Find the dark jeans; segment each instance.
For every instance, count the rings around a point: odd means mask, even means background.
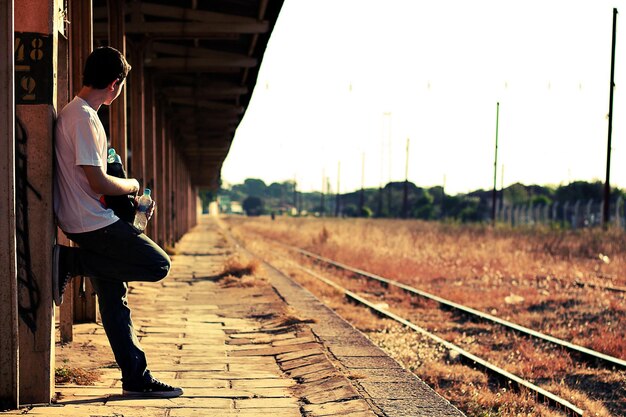
[[[66,248],[64,257],[72,276],[83,275],[89,277],[97,294],[102,322],[116,360],[122,371],[122,382],[124,388],[139,386],[145,381],[151,378],[147,365],[145,354],[141,348],[135,333],[127,300],[128,281],[142,281],[155,282],[167,277],[171,263],[167,254],[155,243],[143,233],[139,233],[129,224],[121,220],[111,225],[95,231],[75,234],[66,233],[67,237],[77,243],[79,247]]]

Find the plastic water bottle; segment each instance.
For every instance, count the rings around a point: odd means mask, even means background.
[[[138,205],[134,220],[133,225],[137,230],[142,231],[144,230],[146,226],[148,221],[147,216],[147,211],[152,202],[151,195],[151,190],[147,188],[144,191],[143,195],[139,198]]]
[[[120,163],[121,165],[121,158],[116,152],[114,148],[110,148],[108,151],[108,155],[107,162],[110,163]]]

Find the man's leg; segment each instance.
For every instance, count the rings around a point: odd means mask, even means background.
[[[79,244],[78,248],[63,247],[64,263],[71,275],[86,275],[90,277],[98,295],[102,321],[117,362],[121,369],[124,396],[151,397],[168,398],[182,395],[182,389],[165,384],[153,378],[147,368],[145,355],[136,337],[127,300],[127,281],[158,281],[167,276],[171,264],[168,255],[155,243],[143,234],[139,234],[133,227],[122,221],[96,231],[78,234],[66,234],[69,238]]]
[[[144,234],[140,234],[129,224],[121,220],[111,225],[95,231],[76,234],[66,234],[70,239],[79,244],[78,248],[63,248],[63,255],[71,273],[75,275],[83,275],[114,282],[146,281],[155,282],[166,277],[169,272],[171,262],[167,254],[154,242]]]
[[[127,283],[107,281],[95,278],[90,279],[97,294],[102,322],[116,360],[121,369],[123,387],[142,385],[145,381],[149,381],[151,377],[147,368],[147,361],[144,353],[135,334],[130,310],[127,299]]]

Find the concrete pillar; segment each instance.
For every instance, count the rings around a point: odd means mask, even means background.
[[[59,52],[57,56],[59,60],[57,70],[57,106],[59,110],[61,109],[69,102],[72,90],[72,75],[73,69],[70,64],[70,55],[72,47],[72,34],[76,31],[72,28],[68,32],[68,39],[61,37],[58,38],[58,42]],[[74,280],[66,289],[63,305],[59,307],[60,323],[59,329],[61,343],[71,342],[73,338],[74,308]],[[72,242],[57,227],[56,232],[56,239],[57,243],[68,246],[72,246]]]
[[[137,179],[142,187],[146,187],[145,174],[145,121],[144,98],[145,93],[144,82],[143,45],[141,41],[129,43],[131,71],[129,75],[128,83],[130,98],[130,129],[131,133],[130,138],[130,147],[132,154],[131,164],[129,167],[129,172],[130,176]]]
[[[109,131],[111,145],[120,156],[124,166],[128,168],[127,141],[127,120],[126,116],[127,102],[126,88],[123,88],[119,96],[111,105],[109,111]],[[122,54],[126,55],[125,19],[124,8],[124,0],[108,0],[108,30],[109,46],[113,47],[119,50]]]
[[[181,208],[183,203],[183,199],[184,189],[182,185],[182,166],[181,159],[179,151],[177,147],[175,147],[174,170],[173,176],[174,175],[176,195],[175,207],[174,236],[174,242],[176,242],[180,239],[181,233]]]
[[[160,206],[160,197],[158,188],[157,171],[157,156],[156,141],[157,131],[154,94],[152,75],[149,72],[145,74],[144,87],[145,85],[145,182],[146,186],[153,190],[157,206]],[[146,234],[156,241],[158,233],[158,222],[155,216],[147,227]]]
[[[93,49],[93,9],[91,0],[79,0],[68,3],[70,24],[68,33],[69,45],[68,51],[69,63],[68,67],[69,75],[68,86],[69,90],[68,99],[72,100],[82,87],[82,77],[85,61]],[[73,323],[78,322],[95,322],[97,318],[97,302],[95,293],[89,279],[84,280],[84,286],[81,286],[81,280],[75,279],[69,284],[64,297],[64,302],[60,308],[60,328],[61,338],[63,342],[73,341]],[[57,240],[61,245],[74,245],[62,232],[57,231]],[[59,108],[63,108],[63,103],[59,100]]]
[[[14,97],[13,0],[0,0],[0,194],[0,318],[0,389],[0,409],[15,408],[19,405],[19,380],[18,363],[19,365],[17,277],[15,208],[15,154]]]
[[[70,97],[73,98],[80,90],[82,86],[82,75],[85,63],[87,58],[93,49],[93,11],[92,0],[74,0],[69,3],[70,23],[69,29],[70,51],[70,74],[71,78],[70,89]]]
[[[175,206],[176,192],[175,188],[173,164],[174,156],[174,139],[173,128],[170,127],[168,134],[166,146],[166,190],[168,197],[168,208],[166,220],[166,224],[167,236],[166,241],[168,245],[173,246],[175,242],[173,230],[173,221],[175,217]]]
[[[63,31],[62,0],[22,0],[15,4],[15,23],[16,106],[17,139],[16,154],[16,224],[18,279],[20,286],[18,294],[19,316],[19,379],[20,403],[49,403],[53,394],[54,382],[54,313],[51,290],[52,258],[52,245],[56,232],[53,220],[52,192],[53,160],[53,126],[56,104],[57,38],[59,31]]]
[[[166,188],[165,162],[166,156],[165,148],[166,128],[165,114],[162,107],[158,105],[156,113],[156,151],[157,186],[158,196],[155,223],[157,223],[158,233],[156,236],[157,242],[161,247],[165,247],[166,239],[166,228],[167,204],[168,198]]]
[[[172,216],[170,228],[171,228],[171,240],[174,245],[177,240],[177,228],[178,214],[177,212],[180,198],[179,197],[179,191],[178,162],[178,158],[177,151],[174,141],[172,144],[171,175],[172,181]]]
[[[189,191],[189,179],[188,174],[189,172],[187,167],[185,167],[184,183],[185,187],[184,189],[185,195],[185,204],[183,213],[184,225],[184,234],[189,230],[189,205],[190,201],[189,196],[190,198]]]

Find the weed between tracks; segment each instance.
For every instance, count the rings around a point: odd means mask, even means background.
[[[621,231],[584,230],[577,232],[561,232],[544,229],[517,230],[393,220],[292,219],[279,217],[273,223],[270,219],[228,218],[228,225],[254,251],[277,263],[281,262],[275,255],[285,256],[286,252],[259,240],[259,235],[297,246],[361,269],[400,281],[451,300],[549,334],[617,357],[626,358],[626,344],[622,341],[626,328],[626,306],[624,294],[580,287],[576,281],[603,285],[626,286],[626,238]],[[566,354],[512,334],[492,335],[482,323],[475,323],[436,309],[436,304],[395,291],[383,300],[382,295],[386,290],[377,284],[334,271],[319,270],[320,272],[368,298],[389,305],[391,309],[447,339],[523,377],[527,378],[584,409],[586,415],[599,416],[626,415],[626,373],[582,366]],[[415,334],[344,302],[335,290],[285,263],[279,266],[308,288],[377,343],[470,416],[552,416],[563,415],[537,402],[532,396],[492,384],[481,372],[469,370],[439,348]]]

